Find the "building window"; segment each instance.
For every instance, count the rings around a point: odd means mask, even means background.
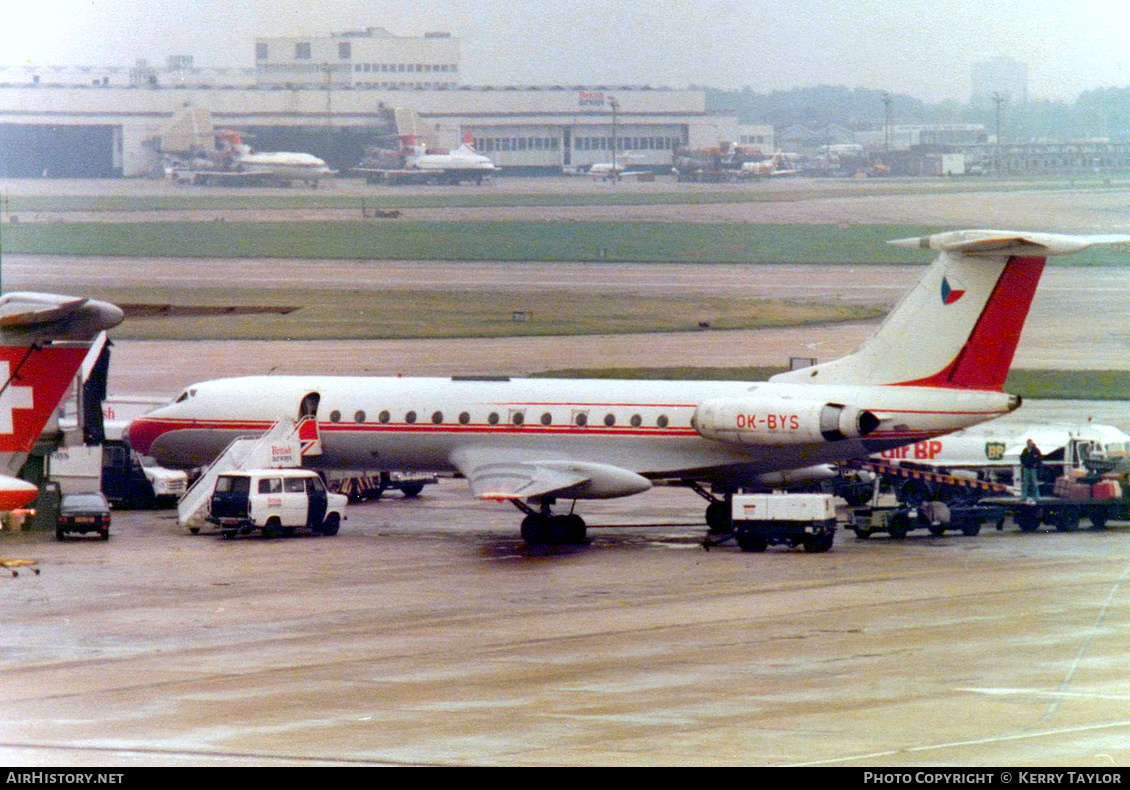
[[[295,43],[295,60],[309,60],[311,57],[311,44],[308,42]]]
[[[351,42],[338,42],[338,56],[340,60],[347,60],[351,59]]]
[[[256,60],[267,60],[269,57],[269,51],[268,44],[264,42],[256,42]]]

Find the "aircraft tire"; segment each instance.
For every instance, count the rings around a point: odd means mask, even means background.
[[[404,497],[409,498],[417,497],[423,489],[424,485],[421,483],[411,483],[403,485],[400,489]]]
[[[527,544],[534,545],[543,545],[549,542],[549,533],[547,519],[540,515],[531,514],[526,516],[522,521],[520,530],[522,538]]]
[[[576,545],[583,542],[585,533],[585,523],[579,516],[573,515],[550,516],[547,525],[549,542],[558,545]]]
[[[575,515],[565,516],[566,522],[567,543],[571,545],[579,545],[585,542],[587,531],[586,524],[580,516]]]
[[[731,506],[726,502],[713,502],[706,507],[705,520],[711,535],[720,535],[729,534],[733,529],[731,510]]]

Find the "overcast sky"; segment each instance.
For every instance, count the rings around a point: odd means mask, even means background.
[[[971,64],[998,55],[1011,55],[1029,66],[1029,95],[1036,99],[1071,99],[1088,88],[1130,85],[1130,3],[1122,0],[593,0],[168,0],[0,0],[0,65],[132,65],[139,57],[161,65],[170,54],[189,54],[199,66],[252,66],[256,36],[319,35],[380,25],[401,36],[438,30],[451,32],[462,41],[463,81],[474,84],[647,84],[679,87],[694,84],[767,91],[822,84],[872,88],[910,94],[928,101],[969,99]]]

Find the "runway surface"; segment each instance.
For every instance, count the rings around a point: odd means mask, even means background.
[[[852,351],[874,331],[878,321],[849,324],[750,331],[501,339],[480,339],[193,343],[117,340],[110,381],[111,394],[148,394],[172,396],[189,383],[211,378],[272,372],[377,375],[527,374],[550,369],[607,366],[785,366],[790,355],[830,360]],[[867,304],[891,309],[922,273],[922,267],[781,265],[708,266],[680,264],[592,264],[215,260],[73,258],[13,255],[4,258],[4,283],[10,289],[80,292],[97,284],[207,285],[268,280],[277,287],[292,287],[299,303],[303,284],[374,289],[463,289],[471,299],[476,289],[522,292],[553,290],[563,295],[612,289],[635,294],[721,294]],[[1049,266],[1042,279],[1014,361],[1019,368],[1125,369],[1130,336],[1124,305],[1130,303],[1130,268],[1085,268]]]

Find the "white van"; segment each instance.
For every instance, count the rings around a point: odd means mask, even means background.
[[[233,538],[237,534],[249,534],[258,529],[265,538],[279,533],[292,534],[298,527],[307,527],[322,535],[335,535],[344,519],[347,500],[345,496],[328,492],[320,476],[311,470],[299,469],[261,469],[236,471],[220,474],[216,481],[209,507],[208,521],[218,526],[225,538]]]

